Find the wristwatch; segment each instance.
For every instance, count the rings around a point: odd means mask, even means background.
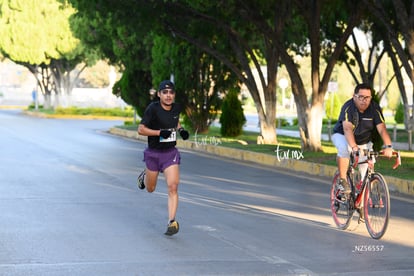
[[[392,148],[392,145],[385,145],[381,148],[385,149],[388,148]]]

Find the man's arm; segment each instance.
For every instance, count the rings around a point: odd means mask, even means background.
[[[139,124],[138,129],[138,134],[145,136],[160,136],[160,134],[161,130],[154,130],[147,127],[143,124]]]
[[[354,127],[352,123],[348,121],[343,121],[342,123],[344,131],[344,135],[348,143],[351,147],[354,152],[354,148],[358,147],[357,146],[355,139],[354,132],[353,134],[353,129]]]
[[[379,133],[383,141],[385,147],[384,151],[384,155],[387,157],[391,157],[392,155],[393,150],[392,147],[388,147],[392,145],[392,143],[390,137],[387,131],[386,127],[384,123],[381,123],[376,126]]]

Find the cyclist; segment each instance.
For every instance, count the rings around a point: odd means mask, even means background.
[[[184,140],[189,139],[189,133],[180,126],[179,119],[179,115],[181,111],[181,106],[175,103],[175,94],[174,85],[170,80],[161,81],[157,94],[160,100],[150,104],[146,109],[143,117],[138,128],[138,134],[148,136],[148,146],[144,152],[144,160],[147,168],[138,176],[138,187],[143,190],[146,186],[148,192],[152,193],[156,187],[159,172],[163,172],[167,183],[168,191],[168,213],[169,217],[166,235],[175,235],[179,230],[179,225],[175,218],[178,205],[178,193],[180,154],[176,146],[177,131]]]
[[[345,194],[351,193],[351,188],[346,179],[346,174],[349,164],[349,158],[351,153],[359,152],[360,149],[372,149],[372,138],[375,127],[382,138],[383,143],[384,155],[391,158],[393,151],[390,137],[386,129],[384,118],[381,108],[376,102],[372,100],[373,91],[370,85],[363,83],[356,85],[353,97],[347,101],[343,105],[337,122],[334,127],[332,139],[333,143],[337,149],[337,164],[339,173],[338,188]],[[365,169],[361,167],[361,172]]]

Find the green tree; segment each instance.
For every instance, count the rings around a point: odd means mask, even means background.
[[[84,17],[89,19],[88,26],[83,29],[84,33],[78,33],[85,43],[92,40],[102,49],[107,51],[107,57],[111,57],[121,62],[125,67],[134,66],[139,68],[142,64],[133,64],[127,60],[143,63],[138,50],[142,47],[144,41],[148,38],[148,34],[153,32],[164,35],[172,35],[177,40],[184,39],[222,63],[242,82],[248,86],[258,107],[262,130],[262,134],[269,143],[276,143],[276,136],[274,123],[275,119],[276,87],[275,81],[278,62],[279,58],[275,47],[272,48],[272,38],[262,41],[260,32],[261,26],[251,24],[246,16],[240,18],[240,14],[250,10],[250,5],[257,6],[267,15],[259,23],[265,23],[275,9],[273,4],[265,2],[251,3],[247,6],[238,7],[234,1],[220,2],[218,7],[215,3],[203,1],[187,1],[181,2],[154,0],[137,3],[132,1],[100,1],[98,6],[91,1],[77,0],[70,0],[75,4],[79,11],[76,17]],[[265,74],[261,67],[264,54],[268,57],[267,65],[269,69],[268,80],[265,79]],[[255,50],[260,46],[264,46],[268,42],[268,49],[260,52]],[[128,49],[129,53],[124,54],[117,50],[119,46]],[[261,79],[254,79],[254,72],[257,68]],[[132,43],[126,45],[125,38]],[[265,93],[261,96],[263,84]],[[146,63],[151,65],[151,61]]]
[[[83,69],[81,69],[72,77],[70,73],[80,62],[86,60],[85,54],[86,52],[79,40],[73,36],[69,23],[69,18],[76,10],[66,1],[52,0],[36,1],[0,0],[0,11],[1,15],[0,20],[0,50],[3,55],[16,63],[27,67],[37,80],[38,85],[45,97],[45,106],[50,106],[50,97],[53,91],[58,95],[64,90],[69,94]]]
[[[190,127],[196,129],[200,132],[205,131],[214,119],[220,106],[219,93],[225,93],[226,87],[234,85],[234,78],[228,74],[228,70],[218,60],[214,59],[200,48],[194,47],[180,39],[172,37],[170,32],[159,31],[157,26],[161,26],[155,18],[160,18],[160,11],[144,2],[138,9],[135,2],[100,3],[99,7],[87,1],[71,1],[77,6],[79,11],[73,18],[73,22],[80,25],[76,28],[79,37],[88,45],[99,48],[112,62],[121,64],[124,69],[123,76],[120,81],[114,88],[114,93],[121,96],[124,100],[137,108],[138,114],[142,113],[149,100],[149,89],[156,87],[160,81],[173,75],[177,90],[177,101],[184,103],[186,116]],[[89,18],[88,23],[80,18]],[[130,11],[134,12],[133,17]]]
[[[223,102],[222,108],[222,112],[220,118],[221,129],[220,130],[222,136],[227,137],[234,137],[238,136],[242,133],[243,125],[247,122],[243,112],[242,104],[238,97],[240,89],[230,89],[229,93],[226,96]]]
[[[414,91],[414,17],[414,1],[392,0],[383,1],[367,0],[362,1],[375,19],[383,28],[384,47],[388,47],[388,50],[393,66],[404,107],[405,119],[405,126],[411,140],[411,134],[414,129],[414,105],[409,105],[408,95],[400,67],[405,71],[407,76],[412,84],[412,93]],[[411,141],[409,141],[410,148],[411,150]],[[414,101],[414,92],[412,97]]]
[[[275,44],[277,40],[279,28],[274,28],[274,18],[282,19],[283,10],[276,7],[273,1],[231,1],[211,2],[197,0],[199,1],[185,1],[181,3],[170,1],[164,5],[165,10],[174,10],[176,15],[172,18],[166,17],[166,21],[161,21],[167,29],[172,30],[173,34],[202,49],[207,53],[219,60],[238,78],[239,82],[245,84],[254,100],[260,121],[261,133],[264,143],[277,143],[275,127],[276,107],[276,87],[277,71],[279,63],[279,51]],[[267,64],[267,68],[261,65]]]
[[[219,61],[193,45],[181,40],[174,43],[172,38],[164,36],[159,36],[154,39],[154,45],[152,49],[152,71],[153,79],[157,84],[163,79],[168,78],[172,75],[174,78],[177,93],[176,100],[184,105],[186,126],[199,133],[205,133],[208,129],[210,125],[215,119],[221,106],[221,101],[220,94],[225,95],[228,86],[236,84],[236,79],[229,72]]]
[[[323,108],[324,99],[333,70],[336,65],[338,60],[353,29],[357,24],[361,18],[362,12],[355,1],[342,1],[298,0],[291,3],[287,1],[286,5],[288,9],[287,14],[289,20],[285,23],[288,27],[285,31],[285,35],[290,36],[289,43],[289,47],[285,47],[281,57],[283,63],[286,67],[292,82],[292,88],[298,112],[298,117],[302,146],[303,150],[317,151],[321,150],[321,139]],[[309,55],[311,59],[310,75],[311,79],[311,92],[309,102],[303,79],[299,72],[298,65],[295,60],[295,55],[289,54],[292,51],[299,55]],[[321,60],[324,60],[326,66],[321,66]]]
[[[110,64],[117,65],[122,74],[121,79],[114,85],[113,90],[114,94],[121,97],[125,102],[135,107],[141,117],[150,100],[149,91],[154,88],[151,71],[152,58],[151,54],[151,50],[153,46],[153,32],[157,24],[156,15],[149,2],[123,1],[113,1],[109,0],[96,3],[95,1],[71,0],[69,1],[77,8],[77,12],[71,18],[71,23],[76,36],[89,48],[96,49],[106,57]]]
[[[340,0],[330,1],[317,0],[271,1],[236,0],[213,2],[199,0],[171,1],[157,0],[138,2],[101,0],[98,5],[83,0],[71,0],[79,4],[78,10],[88,9],[89,20],[94,23],[96,13],[104,24],[108,19],[114,26],[106,32],[119,38],[119,29],[128,29],[127,38],[134,38],[135,47],[147,36],[142,31],[174,36],[176,40],[183,39],[217,59],[229,69],[248,89],[255,103],[260,122],[261,132],[264,143],[277,143],[275,127],[276,109],[276,80],[280,63],[285,65],[292,83],[292,90],[297,108],[303,149],[308,150],[321,150],[321,133],[324,96],[334,67],[353,29],[359,22],[363,11],[355,0],[351,1]],[[310,76],[311,82],[311,93],[309,97],[296,57],[307,55],[311,58]],[[94,29],[88,32],[90,38],[101,32]],[[322,67],[319,61],[324,58],[327,66]]]
[[[184,2],[168,2],[162,4],[167,11],[174,11],[175,16],[168,16],[164,22],[168,30],[172,30],[174,34],[202,48],[207,52],[219,59],[246,85],[256,104],[264,144],[277,142],[275,131],[276,101],[276,83],[278,68],[281,62],[285,65],[290,77],[294,96],[297,108],[303,148],[307,150],[320,150],[323,107],[324,97],[331,74],[348,37],[360,19],[362,11],[354,1],[323,1],[319,0],[273,1],[224,1],[219,4],[193,0]],[[296,60],[297,55],[309,55],[311,59],[311,85],[312,91],[309,99]],[[210,36],[204,36],[188,27],[198,23],[215,30],[216,38],[213,44]],[[326,68],[320,68],[320,58],[326,58]],[[221,46],[228,43],[230,47],[225,47],[223,52]],[[262,67],[264,60],[266,67]],[[259,77],[255,78],[256,71]]]

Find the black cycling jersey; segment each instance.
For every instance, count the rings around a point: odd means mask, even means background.
[[[343,105],[338,120],[333,129],[333,132],[336,133],[344,134],[342,122],[347,121],[351,122],[354,126],[353,130],[355,138],[355,142],[359,145],[365,144],[371,141],[373,132],[376,125],[380,124],[385,122],[380,106],[376,102],[372,101],[368,107],[363,113],[359,112],[352,98]]]
[[[145,110],[144,115],[140,123],[151,129],[156,130],[165,129],[169,129],[176,130],[179,120],[179,115],[181,111],[181,106],[173,102],[171,110],[165,110],[161,105],[159,101],[150,104]],[[174,141],[166,142],[161,142],[159,136],[148,136],[148,147],[154,149],[168,149],[174,147],[176,144],[176,139],[171,139]],[[175,130],[173,135],[176,135]]]

